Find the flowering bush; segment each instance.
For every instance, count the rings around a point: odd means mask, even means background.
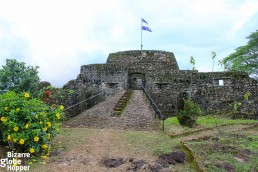
[[[0,143],[4,144],[8,144],[11,149],[15,148],[20,152],[30,152],[31,154],[35,154],[39,153],[44,154],[48,154],[50,150],[50,143],[57,133],[58,129],[58,122],[63,119],[63,111],[64,107],[56,105],[50,106],[41,101],[37,99],[32,99],[29,93],[21,93],[17,94],[13,92],[9,91],[0,96]]]
[[[42,88],[38,93],[38,98],[44,101],[45,103],[50,104],[59,104],[63,103],[65,99],[74,93],[74,91],[72,90],[60,88],[56,88],[51,86],[49,86]]]

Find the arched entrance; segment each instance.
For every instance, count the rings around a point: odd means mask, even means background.
[[[130,89],[138,90],[141,89],[141,85],[143,85],[145,88],[145,74],[139,73],[131,73],[129,76],[128,84]]]

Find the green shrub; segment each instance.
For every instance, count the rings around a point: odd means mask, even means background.
[[[180,124],[180,125],[184,126],[193,127],[196,123],[198,116],[202,115],[201,114],[201,110],[200,107],[196,104],[189,100],[185,100],[184,102],[184,106],[183,110],[178,111],[177,114],[177,118]]]
[[[13,92],[9,91],[0,96],[0,144],[4,144],[9,145],[9,149],[15,149],[19,152],[28,152],[34,154],[49,154],[50,150],[50,143],[57,133],[59,129],[58,122],[63,119],[63,111],[64,107],[55,105],[50,106],[41,101],[37,99],[31,98],[29,93],[25,92],[17,94]]]

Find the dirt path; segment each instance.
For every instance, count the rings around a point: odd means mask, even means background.
[[[103,159],[108,158],[114,158],[121,157],[126,160],[131,158],[138,159],[143,159],[151,163],[154,163],[156,158],[151,151],[146,151],[135,148],[132,148],[130,144],[119,134],[119,131],[109,130],[105,130],[101,129],[101,130],[95,132],[89,137],[83,138],[86,140],[81,140],[82,142],[85,141],[85,142],[78,145],[69,151],[62,151],[58,152],[47,161],[47,165],[42,165],[32,171],[39,172],[86,172],[108,172],[112,171],[116,172],[121,171],[125,171],[130,165],[128,162],[116,168],[109,168],[105,167],[102,163]],[[61,138],[57,138],[58,140]]]

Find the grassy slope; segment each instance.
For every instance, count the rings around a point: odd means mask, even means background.
[[[204,117],[199,117],[197,121],[197,125],[195,128],[191,128],[180,126],[180,125],[176,117],[172,117],[165,120],[165,132],[169,134],[175,134],[173,135],[184,133],[182,132],[186,132],[198,129],[213,127],[217,127],[223,125],[243,124],[250,124],[258,122],[257,120],[243,120],[241,119],[235,120],[224,118],[216,118],[209,116],[202,116]]]
[[[258,135],[257,128],[258,127],[244,131],[244,130],[237,133],[231,133],[224,129],[222,135],[213,135],[212,139],[201,141],[188,141],[187,143],[199,156],[206,167],[207,171],[223,171],[223,169],[217,167],[216,164],[223,162],[230,164],[238,171],[249,171],[258,167],[254,166],[258,163]],[[142,131],[105,130],[105,133],[112,137],[111,141],[107,141],[103,144],[111,144],[106,147],[116,147],[116,152],[121,152],[121,155],[129,157],[141,158],[150,161],[155,161],[161,152],[169,152],[174,150],[178,147],[180,140],[189,138],[189,136],[182,136],[171,139],[167,134],[161,131],[154,132]],[[94,142],[89,142],[93,137],[95,141],[99,142],[103,136],[104,130],[81,128],[62,128],[61,132],[55,139],[53,145],[53,153],[60,149],[66,154],[75,149],[81,146],[95,144]],[[217,125],[228,124],[253,123],[258,121],[250,120],[238,120],[234,121],[225,119],[225,120],[210,118],[212,117],[201,117],[198,121],[199,126],[196,128],[213,127]],[[165,121],[166,128],[166,132],[176,130],[177,133],[193,130],[188,128],[179,126],[176,118],[171,118]],[[191,171],[190,166],[186,163],[181,165],[172,166],[173,171]],[[41,171],[53,168],[48,164],[54,159],[50,157],[45,166],[38,164],[35,166]],[[102,155],[108,156],[112,149],[107,149],[102,151],[101,149]],[[251,151],[249,155],[242,153],[248,149],[247,153]],[[197,137],[197,133],[190,136],[193,137]],[[240,162],[244,158],[245,162]],[[215,120],[220,120],[219,123]],[[236,128],[239,126],[235,124]]]
[[[211,139],[202,141],[196,141],[188,142],[188,144],[199,156],[201,160],[205,166],[207,171],[215,172],[218,171],[225,171],[222,167],[219,168],[220,165],[232,166],[233,169],[240,172],[246,172],[258,170],[258,140],[257,127],[246,131],[242,131],[235,133],[225,132],[221,135],[219,137],[215,136]]]
[[[258,122],[257,120],[243,120],[241,119],[235,120],[223,118],[216,118],[209,116],[205,116],[199,118],[197,122],[197,127],[192,129],[187,127],[180,126],[176,118],[177,117],[168,118],[165,122],[165,129],[168,134],[180,134],[194,130],[205,128],[214,128],[216,134],[210,135],[212,136],[209,140],[191,141],[186,142],[193,150],[198,155],[205,166],[207,171],[227,171],[222,167],[218,167],[225,165],[233,168],[237,171],[249,171],[254,170],[258,171],[258,128],[256,127],[246,130],[238,130],[238,132],[228,130],[233,128],[235,130],[244,126],[241,124],[253,124]],[[195,133],[196,138],[201,138],[197,133]],[[229,125],[226,127],[220,127],[223,125]],[[183,139],[188,136],[182,136],[181,139]],[[198,132],[201,133],[209,133],[207,132]]]

